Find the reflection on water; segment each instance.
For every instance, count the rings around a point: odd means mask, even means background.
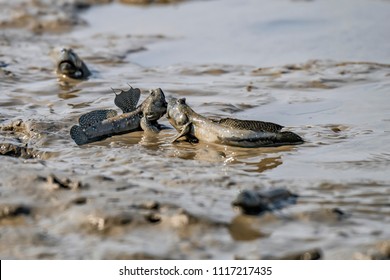
[[[250,216],[238,215],[232,221],[229,227],[229,232],[233,239],[237,241],[249,241],[264,237],[266,237],[270,234],[266,234],[259,231],[259,229],[255,227],[256,224],[259,228],[258,222],[256,219]]]
[[[248,166],[253,167],[253,169],[246,169],[246,171],[251,172],[256,172],[261,173],[267,170],[269,170],[277,167],[283,163],[280,155],[277,157],[264,158],[262,159],[257,163],[247,163]]]

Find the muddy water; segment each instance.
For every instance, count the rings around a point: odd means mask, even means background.
[[[257,1],[186,1],[165,5],[136,6],[115,2],[86,9],[71,5],[66,7],[46,1],[39,7],[27,1],[17,1],[13,4],[0,2],[11,12],[2,14],[0,49],[0,127],[1,156],[0,207],[0,254],[2,258],[91,259],[155,258],[172,259],[253,259],[318,257],[325,259],[390,258],[390,182],[388,178],[390,163],[390,66],[389,39],[386,25],[390,10],[388,1],[346,1],[333,1]],[[168,127],[155,137],[146,137],[140,132],[117,136],[79,148],[69,137],[69,130],[81,114],[93,109],[114,108],[112,88],[128,88],[127,83],[142,89],[145,97],[149,88],[161,87],[167,96],[182,97],[198,112],[211,117],[232,117],[270,121],[281,124],[302,136],[306,141],[304,145],[249,149],[208,144],[170,143],[175,132],[165,118],[160,121]],[[258,216],[245,216],[230,205],[242,189],[263,190],[283,187],[299,195],[297,203],[278,211]],[[73,47],[94,73],[88,81],[64,84],[57,81],[52,57],[57,48]],[[49,15],[42,18],[25,16],[36,13],[41,8]],[[58,30],[58,22],[69,22],[68,29]],[[20,11],[22,2],[27,8],[22,17]]]

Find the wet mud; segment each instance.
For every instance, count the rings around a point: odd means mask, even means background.
[[[205,5],[221,5],[221,1],[142,1],[153,5],[127,5],[128,1],[26,1],[0,1],[3,8],[0,15],[0,158],[0,255],[2,259],[334,259],[389,259],[390,221],[390,182],[388,178],[390,132],[389,97],[390,57],[383,57],[381,61],[366,59],[329,59],[325,57],[314,57],[292,63],[254,63],[184,62],[149,66],[159,53],[163,57],[165,48],[172,49],[181,60],[181,36],[162,31],[137,33],[134,29],[106,32],[91,19],[104,11],[108,18],[110,9],[125,9],[131,14],[143,11],[148,19],[157,14],[155,26],[175,6],[178,16],[190,6],[194,12]],[[157,135],[147,136],[140,130],[77,147],[68,133],[81,115],[93,110],[113,108],[115,95],[110,88],[128,88],[128,84],[140,88],[142,92],[161,87],[167,97],[186,98],[188,104],[198,112],[210,118],[229,117],[267,121],[280,124],[304,138],[303,145],[251,149],[204,143],[171,143],[176,132],[164,117],[160,121],[166,128]],[[55,72],[55,56],[62,47],[75,49],[93,74],[84,81],[60,81]],[[245,211],[246,203],[233,203],[244,192],[265,194],[277,190],[276,203],[269,196],[264,203],[268,211]],[[316,7],[321,1],[285,1],[289,7]],[[361,1],[358,7],[388,5],[385,1]],[[278,28],[287,35],[283,22],[269,24],[257,28]],[[207,32],[200,27],[189,32],[187,38]],[[248,61],[255,57],[250,47],[248,56],[241,59]],[[233,7],[231,1],[222,2],[224,10]],[[214,40],[203,42],[212,49]],[[228,58],[230,50],[219,49]],[[314,32],[302,22],[303,30]]]

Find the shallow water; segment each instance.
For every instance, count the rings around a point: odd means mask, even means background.
[[[1,173],[0,192],[0,254],[2,258],[102,259],[133,258],[233,259],[284,258],[310,250],[318,250],[324,259],[388,258],[390,237],[390,192],[388,174],[390,162],[390,109],[388,96],[390,89],[390,43],[386,24],[390,10],[388,1],[246,1],[187,1],[169,5],[134,6],[117,3],[95,6],[76,15],[88,24],[60,34],[45,31],[38,35],[25,28],[17,29],[5,28],[0,31],[0,84],[2,97],[0,101],[0,144],[27,145],[31,158],[0,156]],[[144,137],[142,132],[116,136],[80,147],[70,139],[69,130],[81,114],[94,109],[114,108],[114,95],[109,87],[127,89],[127,83],[142,89],[145,97],[148,89],[161,87],[167,96],[185,97],[195,111],[211,117],[232,117],[269,121],[281,124],[305,138],[304,145],[249,149],[210,144],[170,143],[175,133],[165,118],[161,120],[168,128],[155,137]],[[297,204],[257,217],[243,215],[230,205],[241,190],[279,188],[285,188],[299,195]],[[54,74],[53,50],[65,46],[74,48],[94,73],[88,81],[72,84],[60,84]]]

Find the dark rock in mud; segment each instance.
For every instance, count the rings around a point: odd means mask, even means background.
[[[279,188],[265,191],[246,190],[242,191],[232,203],[232,205],[240,208],[244,214],[251,215],[258,215],[263,213],[267,211],[271,211],[282,208],[286,206],[291,204],[295,204],[298,196],[285,189]]]
[[[83,184],[79,181],[70,179],[70,178],[61,179],[56,176],[52,174],[46,177],[39,177],[40,180],[42,180],[46,181],[48,188],[52,189],[53,190],[61,189],[74,190],[84,189],[88,188],[88,185],[84,184]]]
[[[152,213],[154,212],[150,213],[146,215],[145,216],[146,221],[150,222],[151,223],[157,223],[161,221],[162,217],[157,213]]]
[[[126,191],[126,190],[131,189],[139,186],[131,184],[130,184],[129,185],[117,187],[115,189],[117,192]]]
[[[108,181],[113,182],[114,180],[114,178],[108,176],[102,175],[97,175],[95,178],[100,181]]]
[[[0,219],[6,218],[10,218],[22,215],[26,215],[26,216],[31,214],[31,209],[29,206],[16,204],[17,205],[11,204],[2,204],[4,205],[0,205]]]
[[[16,78],[16,76],[12,71],[1,68],[0,69],[0,75],[1,79],[11,79],[15,80]]]
[[[71,202],[72,204],[77,205],[83,205],[87,203],[88,199],[85,197],[78,197],[74,199]]]
[[[14,144],[8,143],[0,143],[0,155],[14,157],[28,159],[36,158],[40,158],[42,154],[42,153],[31,148],[27,148],[26,146],[19,146]]]
[[[321,250],[316,248],[315,249],[305,250],[305,251],[289,254],[280,258],[280,259],[285,260],[317,260],[321,259],[323,254]]]

